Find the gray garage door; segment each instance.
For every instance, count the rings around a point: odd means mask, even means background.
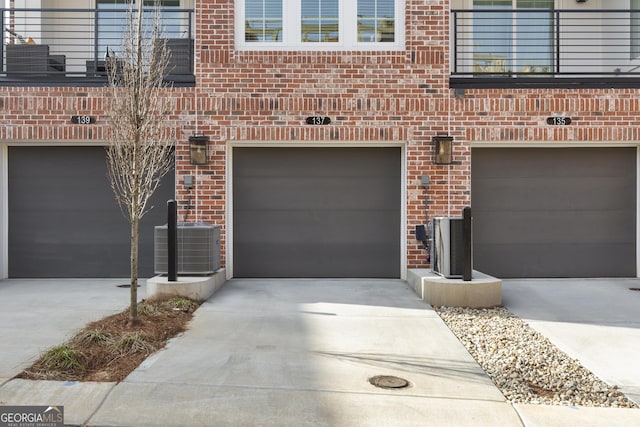
[[[636,148],[594,148],[514,149],[472,149],[472,200],[474,223],[474,268],[497,277],[636,277]]]
[[[233,253],[234,277],[400,277],[401,153],[399,148],[247,148],[233,149]]]
[[[101,147],[9,147],[8,164],[9,254],[9,277],[129,277],[129,225],[117,205],[107,177],[105,150]],[[140,278],[153,276],[153,226],[166,223],[166,201],[174,197],[173,171],[165,180],[152,201],[154,207],[143,220],[140,230]]]

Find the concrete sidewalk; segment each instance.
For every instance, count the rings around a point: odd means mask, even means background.
[[[28,404],[65,405],[65,421],[71,425],[122,426],[494,426],[557,426],[640,425],[640,410],[557,407],[509,404],[433,310],[419,299],[404,281],[395,280],[231,280],[197,311],[189,330],[147,360],[122,383],[71,383],[10,380],[0,386],[0,405]],[[387,390],[374,387],[367,380],[374,375],[392,375],[407,379],[412,386],[399,390]],[[14,287],[14,281],[0,281],[0,299],[6,301],[5,286]],[[11,296],[18,301],[37,289],[24,282],[23,297]],[[87,297],[70,292],[69,299],[77,298],[80,304]],[[59,283],[55,292],[64,293],[65,284]],[[22,335],[39,335],[38,327]],[[0,354],[0,365],[5,366],[5,351]],[[116,303],[115,312],[124,308]]]

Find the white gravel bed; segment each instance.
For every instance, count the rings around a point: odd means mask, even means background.
[[[608,385],[556,347],[547,339],[505,308],[480,309],[433,307],[436,311],[502,392],[508,401],[515,403],[634,408],[638,406],[626,397],[615,385]]]

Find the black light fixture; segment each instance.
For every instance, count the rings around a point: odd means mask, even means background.
[[[208,151],[207,149],[209,138],[208,136],[200,135],[189,136],[189,149],[190,161],[192,165],[206,165],[208,162]]]
[[[434,148],[434,164],[451,164],[453,160],[452,159],[452,145],[453,137],[449,136],[433,136]]]

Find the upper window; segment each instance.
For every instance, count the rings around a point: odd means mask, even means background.
[[[333,43],[339,42],[340,35],[339,26],[339,0],[302,0],[301,5],[302,12],[300,17],[301,29],[300,35],[303,43],[311,42],[318,43],[324,42]]]
[[[631,55],[631,59],[635,59],[640,58],[640,0],[631,0],[631,7],[632,11],[631,14],[630,35]]]
[[[241,49],[261,49],[270,50],[277,49],[340,50],[378,50],[399,49],[404,47],[404,0],[236,0],[236,46]]]
[[[282,0],[245,0],[245,12],[244,41],[249,42],[263,43],[266,42],[281,42],[283,33]]]
[[[359,42],[376,42],[391,43],[395,41],[396,16],[394,12],[394,1],[370,0],[359,0],[357,3],[358,11],[357,34]]]
[[[553,68],[554,36],[553,15],[554,0],[473,0],[473,8],[479,12],[474,14],[473,30],[474,50],[474,69],[480,72],[503,73],[509,72],[530,73],[550,73]]]
[[[129,0],[97,0],[97,7],[99,11],[97,24],[98,32],[98,55],[107,54],[107,51],[116,53],[120,51],[122,36],[126,33],[129,5]],[[161,9],[161,19],[164,26],[162,29],[162,36],[169,38],[183,38],[185,30],[180,26],[184,24],[184,20],[178,12],[180,5],[180,0],[161,0],[157,2],[153,0],[144,0],[144,7],[150,11],[144,13],[146,22],[152,22],[153,17],[152,13],[152,9],[158,5]]]

